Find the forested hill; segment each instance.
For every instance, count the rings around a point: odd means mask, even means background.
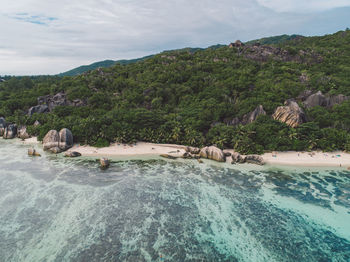
[[[51,129],[59,130],[64,127],[71,129],[77,142],[101,146],[116,141],[122,142],[143,141],[184,144],[197,146],[215,144],[220,147],[233,148],[242,153],[261,153],[265,150],[302,150],[321,149],[326,150],[345,149],[350,150],[350,77],[350,31],[341,31],[332,35],[299,38],[273,45],[263,45],[259,44],[245,45],[238,41],[228,46],[192,51],[186,50],[168,51],[138,62],[125,65],[117,64],[108,68],[102,68],[80,75],[72,77],[11,78],[0,84],[0,116],[4,116],[8,122],[26,125],[28,132],[41,138]]]

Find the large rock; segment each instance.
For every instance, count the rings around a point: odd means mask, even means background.
[[[49,107],[46,105],[39,105],[37,106],[36,106],[29,108],[28,113],[29,116],[31,116],[36,113],[45,113],[49,112]]]
[[[245,159],[245,162],[248,163],[260,165],[264,165],[265,163],[263,157],[262,157],[258,155],[247,155]]]
[[[281,106],[277,108],[272,116],[274,119],[282,122],[294,128],[305,122],[306,122],[306,117],[304,112],[300,107],[293,99],[290,99],[286,101],[284,106]]]
[[[17,134],[18,138],[22,139],[26,139],[30,138],[30,136],[27,132],[27,130],[26,126],[19,126],[17,132]]]
[[[225,162],[225,156],[222,150],[214,146],[209,146],[211,147],[205,147],[201,149],[200,153],[200,157],[201,157],[213,160],[220,162]]]
[[[3,136],[6,126],[7,126],[6,121],[3,117],[0,117],[0,136]]]
[[[70,158],[79,157],[81,156],[81,153],[74,151],[70,151],[72,152],[66,152],[64,156],[67,157],[72,157]]]
[[[9,124],[9,126],[8,124],[6,128],[5,126],[3,137],[5,139],[12,139],[16,137],[17,133],[17,125],[15,124]]]
[[[306,108],[311,108],[317,106],[326,106],[327,104],[327,100],[325,96],[323,95],[321,91],[318,91],[318,92],[307,97],[307,98],[303,103]]]
[[[43,140],[43,149],[46,150],[50,150],[52,148],[59,147],[59,143],[60,139],[59,134],[56,130],[50,130],[45,136]]]
[[[243,117],[242,121],[241,121],[243,125],[249,124],[255,121],[258,117],[258,116],[262,115],[266,115],[266,112],[264,110],[262,105],[260,105],[256,107],[255,110],[243,116]]]
[[[329,107],[333,107],[334,105],[343,103],[345,101],[349,100],[349,97],[341,94],[337,95],[334,95],[327,98],[327,105],[325,106]]]
[[[185,148],[185,151],[191,154],[199,154],[200,152],[200,148],[188,146],[188,147]]]
[[[246,159],[246,157],[242,155],[237,152],[233,152],[231,156],[231,162],[232,164],[241,163],[245,163]]]
[[[317,106],[328,107],[332,107],[337,104],[340,104],[347,100],[349,100],[349,97],[346,96],[341,94],[337,95],[323,95],[321,91],[318,91],[318,92],[307,97],[303,103],[306,108],[311,108]]]
[[[73,145],[73,136],[70,130],[66,128],[63,128],[59,133],[59,148],[64,151],[72,147]]]

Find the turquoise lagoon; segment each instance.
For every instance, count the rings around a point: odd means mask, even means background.
[[[192,161],[168,161],[157,159],[117,161],[107,170],[101,172],[97,162],[86,159],[66,159],[45,153],[39,158],[27,157],[27,146],[17,141],[0,140],[0,262],[19,261],[131,261],[253,261],[350,261],[350,172],[341,169],[323,168],[295,168],[219,165],[209,161],[203,164]]]

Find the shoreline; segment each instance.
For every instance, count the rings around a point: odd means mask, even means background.
[[[134,144],[126,144],[116,143],[112,144],[108,147],[98,148],[86,145],[82,145],[76,144],[65,152],[71,152],[73,151],[81,153],[82,157],[134,157],[149,156],[147,157],[155,156],[159,157],[163,154],[168,154],[175,157],[181,157],[185,151],[186,146],[173,144],[159,144],[144,142],[138,142]],[[336,167],[345,169],[350,168],[350,154],[341,151],[331,152],[323,152],[319,151],[305,152],[288,151],[286,152],[282,152],[264,153],[262,156],[267,166],[313,167]],[[36,137],[33,137],[20,142],[27,145],[40,144]],[[228,149],[223,152],[233,152],[233,150]],[[228,159],[225,163],[229,163]]]

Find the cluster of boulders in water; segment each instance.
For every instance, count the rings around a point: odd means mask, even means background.
[[[186,151],[181,157],[185,159],[197,159],[201,163],[201,158],[213,160],[219,162],[225,162],[229,161],[233,164],[241,163],[248,163],[260,165],[265,165],[263,157],[256,155],[242,155],[237,152],[230,152],[226,150],[222,150],[215,146],[208,146],[203,148],[191,147],[186,147],[185,150]],[[167,154],[163,154],[162,157],[172,159],[176,159],[177,157]]]

